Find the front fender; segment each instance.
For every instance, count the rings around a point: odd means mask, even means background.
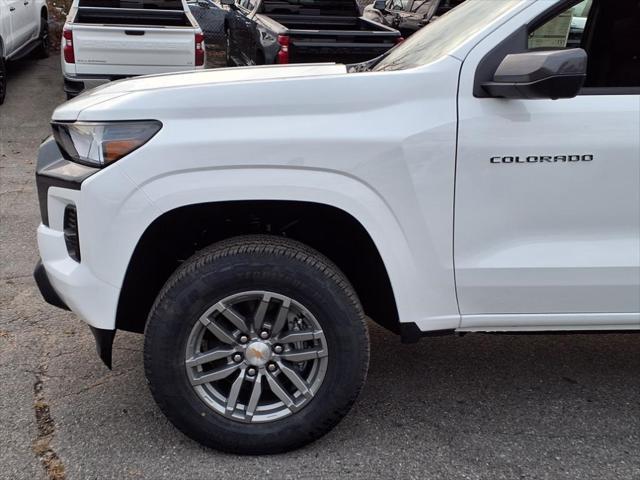
[[[128,194],[113,192],[113,185],[108,189],[100,188],[99,175],[90,178],[83,186],[83,195],[91,196],[95,201],[84,203],[94,205],[91,211],[87,208],[79,212],[79,221],[94,238],[84,241],[83,257],[97,277],[118,288],[122,286],[126,270],[138,242],[148,227],[161,215],[178,208],[201,203],[247,200],[285,200],[324,204],[343,210],[359,221],[371,237],[381,256],[389,275],[401,321],[422,324],[425,320],[425,299],[434,315],[429,315],[432,329],[453,328],[458,324],[457,308],[431,291],[428,284],[435,279],[431,275],[426,283],[424,272],[419,268],[420,260],[412,255],[413,250],[402,226],[385,201],[370,187],[359,180],[340,173],[301,168],[213,168],[205,170],[190,170],[152,178]],[[114,209],[109,199],[118,196],[127,197],[123,204]],[[121,183],[123,191],[130,184],[123,177]],[[446,278],[435,281],[447,282]]]
[[[274,200],[298,201],[324,204],[343,210],[359,221],[369,234],[378,249],[388,271],[398,306],[400,318],[409,319],[414,317],[416,308],[411,306],[412,300],[420,297],[416,289],[418,275],[416,264],[400,224],[380,196],[365,184],[344,174],[310,169],[263,168],[215,169],[187,171],[155,179],[142,185],[141,189],[155,206],[158,213],[163,214],[177,208],[193,204],[229,201]]]

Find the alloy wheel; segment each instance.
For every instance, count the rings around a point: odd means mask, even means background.
[[[187,342],[185,362],[188,379],[201,400],[217,413],[235,421],[248,423],[269,422],[289,416],[307,405],[319,390],[327,370],[328,351],[324,332],[316,319],[302,304],[287,296],[265,291],[252,291],[231,295],[218,302],[203,313],[193,327]]]

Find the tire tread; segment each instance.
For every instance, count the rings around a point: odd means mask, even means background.
[[[335,283],[355,310],[360,323],[358,344],[362,346],[367,361],[363,362],[359,376],[362,380],[354,390],[347,403],[320,424],[308,426],[308,442],[312,441],[324,435],[336,425],[348,412],[355,402],[365,382],[368,369],[369,347],[369,339],[365,316],[355,291],[345,276],[333,262],[322,254],[302,243],[288,238],[268,235],[247,235],[224,240],[209,246],[196,253],[176,269],[159,293],[150,311],[148,319],[151,319],[179,282],[203,268],[208,264],[222,258],[245,254],[260,254],[285,257],[294,260],[314,269],[327,280]],[[172,423],[179,424],[179,419],[164,401],[162,395],[158,395],[152,382],[148,382],[153,396],[160,408]],[[146,377],[150,378],[150,368],[152,360],[147,344],[153,341],[154,329],[148,328],[150,322],[148,320],[145,332],[144,364]],[[239,448],[227,447],[223,444],[210,442],[202,437],[201,442],[220,450],[235,453],[253,453],[249,451],[239,451]],[[302,445],[263,447],[260,453],[277,453],[289,450]]]

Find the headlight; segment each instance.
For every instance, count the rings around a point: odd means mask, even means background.
[[[146,143],[161,129],[162,125],[159,121],[126,121],[124,122],[106,122],[102,123],[86,122],[64,123],[52,123],[53,130],[55,139],[63,154],[68,160],[96,167],[104,167],[129,154]]]

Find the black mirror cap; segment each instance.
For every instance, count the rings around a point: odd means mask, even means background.
[[[584,49],[573,49],[536,51],[507,55],[497,69],[492,82],[486,82],[481,86],[493,97],[519,99],[551,99],[572,98],[576,96],[582,88],[585,82],[587,73],[587,55]]]

